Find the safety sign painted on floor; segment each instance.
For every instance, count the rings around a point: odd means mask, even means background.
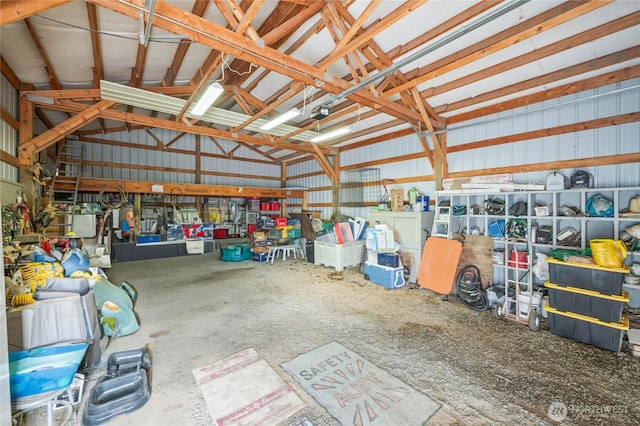
[[[280,365],[317,401],[326,408],[344,426],[408,426],[420,425],[424,423],[439,409],[440,405],[358,354],[335,341],[301,355]]]

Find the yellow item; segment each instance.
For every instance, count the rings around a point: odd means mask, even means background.
[[[29,304],[35,302],[35,300],[32,293],[26,293],[22,294],[14,295],[11,299],[11,303],[10,301],[11,306],[17,306]]]
[[[34,293],[36,288],[44,286],[47,278],[60,278],[64,277],[64,270],[60,263],[55,262],[53,263],[43,262],[31,262],[21,267],[19,270],[21,274],[23,282],[29,286]]]
[[[627,254],[627,250],[625,245],[621,240],[603,239],[592,239],[590,242],[590,247],[592,251],[592,255],[597,265],[605,267],[620,267]]]

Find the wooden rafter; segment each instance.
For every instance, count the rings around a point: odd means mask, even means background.
[[[181,40],[179,44],[170,66],[167,71],[163,81],[163,85],[170,86],[174,84],[177,74],[183,62],[187,52],[191,44],[188,40]],[[193,15],[202,17],[210,3],[207,1],[196,1],[191,12]]]
[[[533,50],[525,54],[512,58],[446,83],[427,89],[421,91],[421,96],[436,96],[447,92],[501,73],[515,68],[567,50],[605,37],[616,32],[630,28],[636,25],[640,22],[640,12],[635,12],[617,19],[607,24],[595,28],[591,28],[580,33],[553,43]]]
[[[449,124],[453,124],[462,122],[503,111],[537,103],[567,95],[593,89],[631,79],[640,77],[640,64],[620,70],[613,71],[579,81],[566,84],[549,89],[544,90],[525,96],[511,100],[507,100],[446,118]]]
[[[366,43],[378,34],[391,26],[402,18],[408,15],[414,10],[425,4],[427,0],[408,0],[389,14],[383,19],[370,26],[363,34],[340,48],[335,50],[318,65],[322,67],[332,63]]]
[[[14,89],[18,91],[21,90],[21,84],[18,78],[13,71],[9,65],[5,61],[4,57],[0,56],[0,71],[2,74],[9,82]]]
[[[35,137],[20,143],[19,148],[19,154],[22,164],[31,165],[30,156],[41,151],[73,132],[95,119],[102,112],[117,104],[118,103],[112,101],[102,100],[95,104],[86,108],[81,112],[65,121],[57,125],[53,128]]]
[[[351,87],[349,83],[341,79],[327,75],[316,67],[266,46],[261,48],[253,41],[165,2],[157,4],[154,22],[156,26],[171,32],[180,34],[185,33],[192,40],[263,67],[300,81],[310,84],[314,84],[318,81],[323,82],[326,89],[334,93],[338,93]],[[367,91],[361,90],[349,95],[350,99],[394,116],[412,122],[422,119],[418,113],[388,100],[376,97]],[[88,0],[106,8],[133,18],[137,17],[137,10],[126,3],[114,2],[107,0]],[[140,8],[143,0],[128,0]],[[180,22],[175,21],[178,16]]]
[[[545,85],[557,81],[608,67],[615,64],[630,60],[636,59],[640,57],[640,46],[630,48],[575,65],[524,81],[481,94],[472,98],[463,99],[444,106],[435,107],[438,112],[453,111],[464,108],[511,94],[521,92],[525,90]]]
[[[0,26],[2,26],[25,19],[35,14],[40,13],[48,9],[56,7],[71,1],[72,0],[45,0],[39,1],[35,0],[23,1],[5,1],[0,2]]]
[[[189,125],[173,121],[110,109],[106,109],[98,112],[99,116],[107,119],[145,126],[168,129],[186,133],[206,135],[231,140],[264,145],[286,149],[297,150],[309,152],[314,151],[308,144],[297,145],[292,143],[262,138],[244,134],[233,134],[229,132],[208,127],[193,124]],[[87,109],[87,105],[70,101],[57,100],[54,105],[42,105],[48,108],[71,112],[79,113]],[[326,148],[326,152],[332,152],[330,148]]]
[[[501,32],[460,50],[453,54],[436,61],[426,67],[427,70],[414,77],[411,81],[394,88],[384,93],[383,97],[387,97],[408,90],[437,76],[461,67],[540,33],[551,29],[566,22],[604,6],[613,0],[601,0],[603,1],[579,2],[565,2],[551,9],[513,26]]]
[[[59,90],[62,88],[54,72],[50,61],[41,43],[39,38],[30,22],[29,17],[23,20],[36,47],[44,64],[45,69],[49,80],[49,84],[52,89]]]

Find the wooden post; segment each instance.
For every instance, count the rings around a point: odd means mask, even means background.
[[[339,154],[334,156],[334,160],[333,164],[334,172],[332,182],[332,208],[333,214],[339,213],[339,208],[340,186],[340,175]]]

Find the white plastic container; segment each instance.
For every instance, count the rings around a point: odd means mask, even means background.
[[[527,319],[531,305],[531,309],[540,312],[541,300],[541,296],[538,292],[533,294],[527,292],[523,292],[518,294],[519,316],[522,319]]]
[[[623,283],[623,290],[629,294],[629,302],[627,302],[628,306],[634,309],[640,309],[640,285],[631,284]]]
[[[343,244],[339,244],[320,241],[316,239],[314,243],[314,265],[323,265],[329,267],[334,267],[336,271],[341,271],[347,268],[354,267],[361,264],[363,259],[365,244],[365,240],[360,240],[353,242]]]

